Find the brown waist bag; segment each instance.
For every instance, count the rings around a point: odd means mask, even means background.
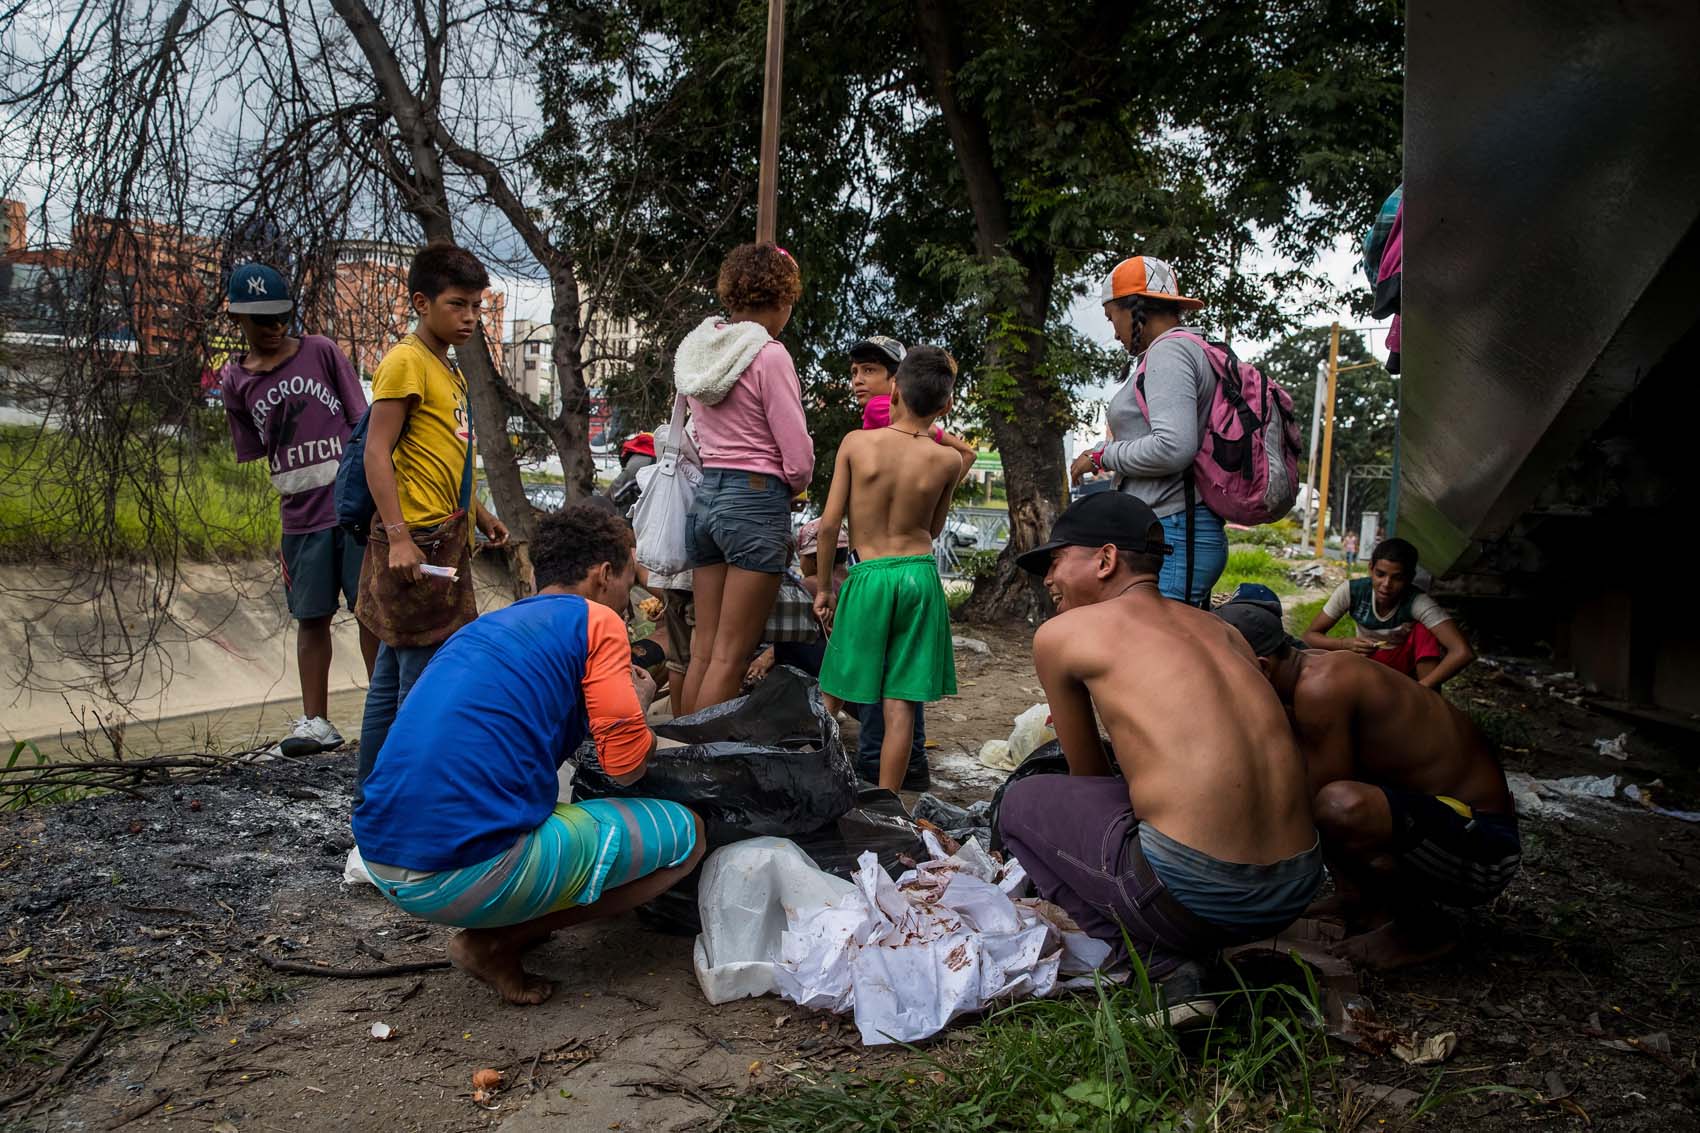
[[[415,582],[389,568],[390,542],[379,517],[375,516],[361,569],[355,616],[383,642],[397,649],[437,645],[477,616],[472,576],[472,556],[466,511],[459,512],[435,527],[412,530],[411,536],[427,564],[457,569],[456,582],[428,575]]]

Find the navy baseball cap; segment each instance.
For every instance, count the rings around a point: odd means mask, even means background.
[[[1053,526],[1048,541],[1016,558],[1017,565],[1030,573],[1043,576],[1048,570],[1052,552],[1059,547],[1074,545],[1093,547],[1109,545],[1134,553],[1155,553],[1167,556],[1175,549],[1166,543],[1147,541],[1148,532],[1159,522],[1149,505],[1124,492],[1107,491],[1084,496],[1066,509]]]
[[[872,335],[850,346],[848,353],[852,361],[872,361],[887,365],[894,369],[901,363],[906,354],[905,346],[896,339],[881,335]]]
[[[1272,612],[1263,601],[1234,599],[1214,611],[1217,616],[1240,632],[1257,656],[1269,657],[1279,653],[1283,644],[1299,650],[1305,649],[1304,644],[1288,634],[1281,616]]]
[[[1227,599],[1228,603],[1240,603],[1256,605],[1270,612],[1279,618],[1285,615],[1278,595],[1268,586],[1255,583],[1241,582]]]
[[[228,308],[232,314],[255,315],[277,315],[290,313],[296,307],[287,283],[279,272],[265,264],[250,263],[237,266],[232,272],[227,290]]]

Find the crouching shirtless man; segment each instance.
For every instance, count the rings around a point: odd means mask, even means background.
[[[1035,663],[1070,774],[1027,777],[1007,788],[998,817],[1000,833],[1046,899],[1064,908],[1085,931],[1123,953],[1124,933],[1153,979],[1164,980],[1171,1005],[1192,992],[1206,962],[1225,946],[1266,937],[1288,926],[1308,905],[1322,879],[1323,860],[1310,815],[1303,768],[1281,706],[1261,676],[1244,641],[1207,612],[1161,596],[1157,579],[1168,548],[1152,509],[1126,493],[1106,492],[1082,497],[1059,518],[1047,542],[1017,560],[1024,569],[1040,575],[1061,612],[1035,634]],[[1123,776],[1115,778],[1094,718],[1095,708],[1107,731]]]
[[[1456,930],[1433,906],[1466,907],[1485,904],[1502,892],[1520,865],[1520,847],[1515,809],[1503,772],[1486,740],[1470,720],[1435,691],[1357,653],[1305,651],[1287,635],[1278,617],[1253,603],[1233,601],[1216,612],[1244,636],[1288,711],[1307,765],[1315,820],[1339,892],[1338,909],[1357,933],[1341,943],[1342,953],[1371,967],[1393,968],[1441,955],[1456,945]]]

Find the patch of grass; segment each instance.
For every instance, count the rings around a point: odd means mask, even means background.
[[[14,776],[0,777],[0,810],[17,810],[32,805],[70,802],[92,793],[89,789],[75,786],[62,786],[45,789],[33,788],[26,782],[14,783]],[[47,757],[33,741],[15,741],[4,766],[9,771],[19,766],[42,766],[48,763]],[[27,775],[17,778],[29,779]]]
[[[1290,545],[1298,540],[1301,534],[1299,526],[1290,520],[1284,519],[1275,523],[1261,525],[1243,530],[1235,529],[1228,532],[1231,543],[1244,544],[1279,549]]]
[[[1148,1130],[1330,1130],[1339,1128],[1351,1091],[1340,1089],[1335,1077],[1340,1058],[1330,1053],[1318,1019],[1316,987],[1306,987],[1242,988],[1228,997],[1210,1031],[1183,1039],[1172,1030],[1140,1021],[1154,1006],[1152,989],[1140,979],[1123,988],[1100,984],[1095,994],[1021,1003],[991,1015],[966,1042],[879,1075],[861,1078],[840,1074],[785,1092],[739,1102],[729,1113],[724,1127],[746,1133],[833,1133],[859,1131],[950,1133],[990,1130],[1100,1132]]]
[[[238,465],[227,442],[196,449],[182,437],[136,437],[130,451],[96,460],[63,434],[15,427],[0,430],[0,559],[73,558],[108,552],[117,558],[144,559],[157,552],[205,561],[273,554],[281,538],[277,498],[269,484],[264,460]],[[91,534],[110,508],[110,540],[91,548]]]
[[[8,1070],[25,1063],[51,1062],[68,1041],[79,1039],[105,1020],[117,1031],[160,1026],[185,1030],[212,1013],[226,1014],[243,1002],[272,1002],[288,998],[281,984],[252,983],[245,987],[184,986],[180,988],[128,982],[88,989],[55,980],[45,983],[0,988],[0,1018],[8,1024],[0,1034],[0,1070]]]
[[[1287,612],[1286,619],[1288,631],[1296,636],[1301,635],[1324,606],[1327,599],[1316,599],[1296,606]],[[1332,638],[1348,638],[1356,636],[1357,628],[1349,613],[1342,616],[1327,635]]]
[[[1261,546],[1231,546],[1223,573],[1213,588],[1218,593],[1230,592],[1242,583],[1257,583],[1267,586],[1279,595],[1298,593],[1297,588],[1287,576],[1287,564]]]

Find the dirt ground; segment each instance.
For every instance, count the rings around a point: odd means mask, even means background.
[[[728,1099],[750,1090],[780,1088],[794,1072],[877,1068],[903,1055],[860,1048],[847,1021],[802,1011],[773,998],[708,1009],[692,977],[690,939],[647,932],[633,918],[565,933],[534,956],[532,965],[562,983],[542,1008],[513,1009],[459,974],[438,969],[345,981],[276,971],[265,960],[368,969],[440,960],[448,931],[404,917],[369,887],[342,884],[353,758],[341,755],[230,768],[204,781],[0,815],[0,901],[12,912],[0,934],[0,989],[13,1007],[5,1029],[15,1038],[26,1024],[21,992],[70,984],[86,1000],[104,986],[229,991],[184,1025],[111,1026],[87,1052],[98,1011],[48,1037],[0,1047],[0,1098],[41,1087],[0,1112],[0,1128],[69,1129],[348,1130],[684,1129],[708,1125]],[[1524,871],[1494,907],[1469,914],[1460,951],[1416,970],[1361,980],[1380,1020],[1427,1036],[1454,1030],[1458,1049],[1442,1067],[1420,1067],[1344,1047],[1342,1072],[1360,1082],[1421,1092],[1506,1087],[1453,1101],[1435,1128],[1700,1129],[1695,1051],[1700,1050],[1700,825],[1650,813],[1631,802],[1555,800],[1524,819]],[[1603,713],[1538,664],[1482,665],[1451,692],[1505,743],[1508,769],[1536,777],[1615,774],[1640,785],[1662,778],[1661,805],[1692,808],[1697,792],[1694,732],[1657,732]],[[988,796],[1002,777],[974,761],[981,741],[1006,735],[1015,714],[1042,698],[1029,662],[1029,630],[966,627],[990,655],[962,653],[961,694],[928,711],[935,793],[960,802]],[[485,1105],[472,1100],[471,1074],[482,1067],[506,1071],[506,1087]],[[1593,745],[1623,733],[1629,757],[1619,762]],[[973,1041],[970,1021],[939,1041]],[[392,1028],[385,1042],[371,1037],[375,1022]]]

